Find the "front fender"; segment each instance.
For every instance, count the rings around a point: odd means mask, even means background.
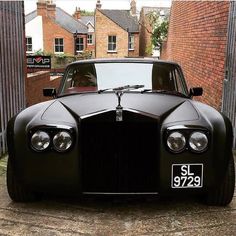
[[[231,123],[228,118],[209,106],[198,102],[190,101],[198,115],[198,119],[191,119],[186,119],[186,113],[192,110],[187,110],[184,112],[177,112],[166,118],[162,124],[160,136],[161,140],[160,163],[160,192],[167,192],[172,191],[170,182],[171,180],[171,172],[172,164],[179,164],[198,163],[204,165],[204,183],[203,192],[215,187],[222,181],[226,173],[232,151],[233,132]],[[208,150],[202,154],[194,153],[189,150],[187,150],[179,154],[174,154],[169,151],[166,144],[166,136],[165,138],[166,130],[170,127],[182,127],[180,126],[195,130],[193,129],[203,128],[209,131],[210,136],[209,137],[210,141]],[[173,119],[169,118],[173,117]]]
[[[17,159],[21,158],[22,155],[24,155],[25,139],[26,127],[29,122],[36,116],[52,103],[52,101],[47,101],[49,102],[45,102],[37,104],[25,109],[16,115],[8,121],[7,128],[7,137],[8,157],[9,161],[11,161],[14,172],[19,181],[22,181],[22,176],[20,173],[19,162]]]

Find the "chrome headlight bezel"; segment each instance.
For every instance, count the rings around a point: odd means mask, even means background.
[[[166,142],[168,148],[171,152],[175,153],[179,153],[183,152],[186,148],[187,141],[185,136],[181,131],[175,130],[177,131],[170,132],[167,137]],[[182,142],[181,146],[177,149],[176,150],[170,146],[174,143],[171,144],[171,138],[173,142],[174,137],[172,136],[176,135],[176,143],[177,142],[182,141],[180,142]],[[178,138],[180,140],[178,141],[177,140]],[[179,144],[174,144],[177,145]]]
[[[52,141],[54,150],[56,150],[58,152],[64,152],[68,151],[71,147],[73,142],[73,139],[71,135],[68,131],[60,131],[56,133],[53,137]],[[65,148],[59,147],[57,143],[55,142],[58,142],[58,139],[64,139],[61,141],[67,142],[66,146]],[[61,145],[65,146],[66,145],[61,144]]]
[[[41,152],[54,151],[59,153],[63,153],[72,150],[70,149],[74,146],[75,140],[75,132],[74,128],[67,126],[62,125],[60,126],[49,126],[43,125],[45,126],[37,126],[33,128],[31,128],[28,132],[29,147],[34,151],[37,152]],[[50,142],[46,149],[39,150],[33,146],[31,141],[34,134],[35,135],[38,131],[46,133],[49,137],[50,138]],[[65,132],[66,133],[70,136],[71,140],[71,144],[70,145],[67,149],[63,150],[61,150],[56,147],[55,146],[53,142],[54,137],[61,132]]]
[[[35,151],[40,152],[44,152],[42,151],[48,150],[48,149],[50,146],[51,140],[50,136],[47,131],[42,130],[39,130],[35,131],[32,135],[30,139],[31,148]],[[44,138],[44,144],[42,148],[38,148],[34,143],[34,139],[38,139],[38,142],[43,142],[42,138]]]
[[[164,142],[166,146],[166,149],[173,154],[178,154],[184,152],[190,152],[194,154],[201,154],[207,152],[208,149],[209,151],[211,141],[210,136],[210,131],[207,129],[203,127],[190,126],[180,125],[175,125],[177,126],[168,127],[166,130],[164,137]],[[180,133],[185,137],[186,141],[186,144],[184,148],[178,152],[173,151],[169,146],[167,142],[169,136],[176,132]],[[200,133],[204,135],[207,139],[207,144],[202,150],[198,151],[191,147],[190,142],[190,140],[191,136],[195,133]]]
[[[190,148],[192,152],[201,153],[205,152],[208,149],[209,145],[209,139],[207,134],[201,131],[193,131],[189,136],[188,142],[189,148]],[[195,147],[194,149],[194,144],[195,143],[191,142],[191,139],[195,138],[193,136],[195,135],[202,135],[202,138],[205,139],[205,143],[206,142],[202,148],[198,150]],[[195,139],[197,138],[196,136]]]

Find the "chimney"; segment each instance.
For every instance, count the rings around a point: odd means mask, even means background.
[[[75,13],[73,15],[74,18],[78,20],[79,19],[81,19],[81,13],[80,8],[78,8],[76,7]]]
[[[136,0],[131,0],[130,7],[130,12],[132,16],[136,16],[137,12],[136,4]]]
[[[38,0],[37,5],[37,15],[42,16],[46,16],[47,12],[46,5],[47,7],[47,4],[45,0]]]
[[[56,4],[52,3],[52,0],[51,2],[47,4],[47,16],[52,18],[55,19],[56,15]]]
[[[97,0],[96,7],[96,9],[101,9],[101,5],[102,7],[100,0]]]
[[[38,15],[42,16],[47,17],[47,16],[55,19],[56,11],[56,6],[53,2],[53,0],[38,0],[37,5],[37,15]]]

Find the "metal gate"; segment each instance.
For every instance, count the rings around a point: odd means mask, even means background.
[[[12,117],[18,112],[25,107],[25,92],[24,88],[25,68],[25,47],[24,14],[24,8],[23,1],[0,1],[0,156],[6,152],[6,129],[7,121]]]
[[[228,23],[227,44],[226,58],[225,65],[225,77],[224,82],[223,97],[222,112],[227,115],[230,119],[232,123],[234,131],[234,148],[236,148],[236,2],[231,0],[230,4],[229,13]]]

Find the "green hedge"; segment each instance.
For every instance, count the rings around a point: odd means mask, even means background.
[[[75,61],[87,59],[91,59],[92,57],[92,52],[87,50],[82,53],[80,53],[77,55],[72,55],[63,53],[61,54],[54,54],[46,52],[40,50],[31,55],[38,55],[47,56],[51,56],[51,67],[52,69],[57,68],[64,68],[66,65]]]

